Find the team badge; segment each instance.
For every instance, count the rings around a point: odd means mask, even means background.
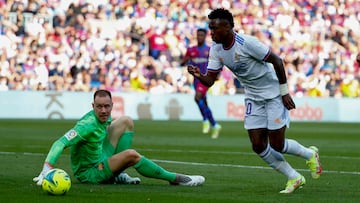
[[[104,163],[102,162],[98,164],[98,170],[102,171],[104,168]]]
[[[236,61],[240,61],[240,57],[241,59],[240,54],[235,53],[234,60]]]

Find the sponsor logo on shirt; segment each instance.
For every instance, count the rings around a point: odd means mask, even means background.
[[[205,63],[209,60],[206,58],[201,58],[200,57],[192,59],[193,62],[197,64],[204,63]]]
[[[77,136],[77,132],[75,130],[72,130],[68,131],[65,135],[66,139],[70,141],[72,139]]]

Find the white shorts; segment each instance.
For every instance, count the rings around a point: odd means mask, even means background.
[[[249,99],[245,99],[245,105],[246,109],[244,121],[244,126],[246,130],[253,129],[266,128],[270,130],[274,130],[282,128],[285,124],[289,128],[290,120],[290,116],[288,111],[283,104],[281,96],[275,97],[277,98],[267,100],[257,101]]]

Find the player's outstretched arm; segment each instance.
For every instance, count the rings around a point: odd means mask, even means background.
[[[33,181],[37,183],[36,184],[40,186],[46,174],[49,170],[53,169],[55,164],[62,153],[63,149],[64,151],[65,146],[64,142],[61,140],[65,138],[60,138],[60,139],[54,142],[45,160],[42,171],[40,173],[38,176],[33,178]]]

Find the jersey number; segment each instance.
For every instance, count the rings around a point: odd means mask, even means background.
[[[250,115],[252,110],[252,102],[251,104],[250,102],[246,104],[246,115]]]

